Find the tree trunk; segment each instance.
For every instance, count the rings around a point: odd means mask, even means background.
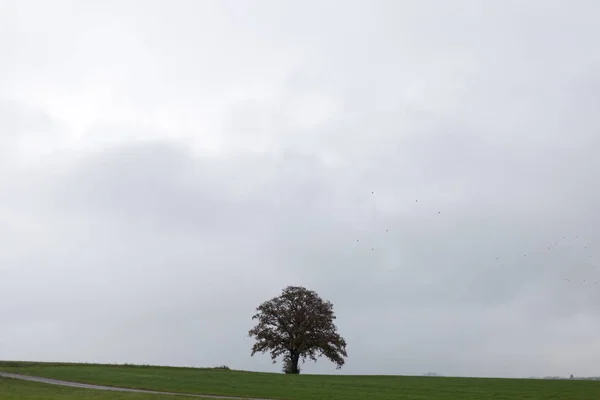
[[[289,364],[286,372],[289,374],[298,374],[300,373],[299,366],[298,368],[300,354],[298,352],[292,351],[291,350],[289,360]]]

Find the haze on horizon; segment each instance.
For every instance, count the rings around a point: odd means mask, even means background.
[[[423,374],[493,376],[600,375],[600,271],[600,158],[600,46],[600,3],[593,1],[356,1],[255,1],[129,0],[83,1],[0,0],[0,355],[0,359],[212,366],[279,372],[267,355],[250,357],[251,340],[247,336],[255,306],[291,285],[304,285],[334,303],[340,333],[348,340],[348,362],[339,372],[328,360],[302,365],[304,373],[377,374]]]

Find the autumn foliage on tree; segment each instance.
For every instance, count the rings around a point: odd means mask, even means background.
[[[290,374],[299,374],[299,359],[304,362],[307,358],[316,361],[318,357],[324,356],[336,364],[338,369],[344,365],[344,358],[347,357],[346,342],[337,332],[337,328],[333,322],[336,318],[333,311],[333,304],[320,298],[316,292],[297,286],[289,286],[283,290],[281,295],[263,303],[256,309],[257,313],[251,318],[257,321],[257,325],[249,331],[249,336],[255,338],[256,342],[252,348],[252,354],[269,352],[274,364],[279,356],[283,356],[284,365],[283,372]]]

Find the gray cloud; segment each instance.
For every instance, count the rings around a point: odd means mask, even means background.
[[[137,2],[78,3],[77,19],[64,12],[68,2],[23,2],[14,6],[12,24],[3,24],[1,84],[7,89],[0,104],[0,313],[3,317],[0,345],[5,358],[198,365],[227,364],[235,368],[274,371],[268,357],[249,357],[250,341],[245,337],[254,308],[289,284],[307,285],[335,303],[340,330],[349,342],[349,361],[341,373],[420,373],[433,370],[444,374],[519,376],[561,374],[596,374],[599,234],[598,150],[598,88],[595,3],[580,1],[567,7],[545,2],[505,2],[495,5],[465,0],[460,8],[445,2],[324,2],[317,14],[312,3],[259,2],[247,10],[233,2],[146,2],[143,16]],[[335,373],[326,361],[305,366],[308,373]]]

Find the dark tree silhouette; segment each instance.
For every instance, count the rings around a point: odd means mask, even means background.
[[[297,286],[289,286],[283,290],[281,295],[263,303],[256,309],[257,313],[251,319],[258,320],[257,325],[249,331],[249,336],[255,338],[256,342],[252,348],[252,354],[269,352],[274,364],[279,356],[283,356],[284,365],[283,372],[290,374],[300,374],[298,363],[300,359],[304,362],[308,358],[314,361],[320,356],[324,356],[336,364],[338,370],[345,364],[344,358],[347,357],[346,342],[337,332],[337,328],[333,322],[336,318],[333,311],[333,304],[320,298],[316,292]]]

